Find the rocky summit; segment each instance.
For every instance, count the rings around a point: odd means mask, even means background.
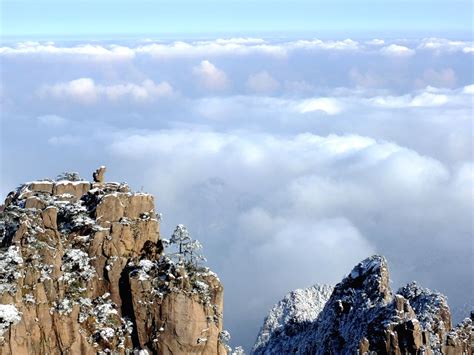
[[[164,241],[160,236],[158,216],[155,212],[154,198],[149,194],[132,192],[126,183],[104,182],[105,166],[94,172],[92,182],[82,180],[76,173],[66,173],[54,180],[42,180],[25,183],[8,195],[1,209],[0,226],[0,354],[94,354],[99,353],[132,354],[225,354],[226,346],[222,341],[223,288],[217,276],[192,256],[193,249],[187,249],[192,254],[178,253],[172,255],[163,253]],[[189,239],[178,242],[187,243]]]
[[[411,283],[394,292],[390,288],[387,262],[384,257],[376,255],[366,259],[357,265],[327,296],[327,288],[318,287],[292,292],[272,309],[263,326],[253,350],[253,354],[424,354],[472,354],[474,349],[473,326],[473,315],[453,328],[451,322],[451,315],[445,296]],[[313,317],[297,316],[309,314]],[[286,318],[278,315],[291,315]]]

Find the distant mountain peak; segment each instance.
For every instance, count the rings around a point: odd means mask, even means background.
[[[413,282],[399,289],[397,293],[392,292],[389,285],[388,261],[382,256],[374,255],[358,263],[353,269],[333,290],[329,287],[322,292],[303,292],[297,290],[290,293],[273,307],[265,321],[253,350],[255,354],[330,354],[366,353],[415,354],[427,352],[450,354],[466,354],[473,351],[471,341],[473,320],[468,318],[456,327],[452,329],[450,312],[445,296],[421,287]],[[315,295],[322,296],[323,304],[313,302]],[[292,314],[309,314],[317,317],[296,317]]]

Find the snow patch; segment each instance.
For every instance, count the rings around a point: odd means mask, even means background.
[[[293,291],[288,294],[272,308],[266,318],[255,343],[253,350],[262,349],[267,345],[271,338],[277,336],[277,333],[282,330],[288,324],[300,324],[315,321],[333,292],[333,286],[327,285],[315,285],[305,289],[298,289]]]
[[[0,294],[7,292],[14,293],[16,290],[16,280],[23,275],[19,269],[22,264],[23,264],[23,260],[21,256],[19,247],[15,246],[11,246],[5,251],[0,253]]]
[[[4,336],[3,335],[8,329],[12,324],[16,324],[21,321],[21,314],[14,305],[8,304],[0,304],[0,337]]]

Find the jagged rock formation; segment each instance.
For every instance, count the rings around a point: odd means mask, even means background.
[[[253,348],[253,353],[259,353],[262,349],[273,348],[278,348],[278,343],[284,343],[288,341],[296,334],[301,332],[315,321],[332,293],[333,287],[329,285],[315,285],[305,289],[299,289],[292,291],[288,294],[271,309],[263,324]]]
[[[473,339],[473,321],[472,316],[452,330],[451,317],[445,296],[420,287],[415,283],[411,283],[394,293],[390,290],[388,269],[386,260],[380,256],[373,256],[359,263],[341,283],[337,284],[316,320],[309,323],[304,321],[270,334],[268,342],[262,346],[257,343],[254,349],[254,354],[373,354],[472,354],[474,348]]]
[[[225,349],[218,339],[222,328],[223,289],[218,277],[207,269],[193,264],[176,264],[163,254],[163,246],[159,233],[159,222],[156,216],[153,196],[142,193],[132,193],[126,184],[104,182],[105,166],[94,172],[94,182],[83,181],[75,174],[66,174],[56,181],[48,180],[36,181],[24,184],[8,195],[0,215],[0,354],[86,354],[107,353],[122,354],[135,352],[161,354],[225,354]]]

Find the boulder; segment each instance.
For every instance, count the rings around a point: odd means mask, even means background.
[[[67,195],[65,194],[72,195],[76,199],[80,199],[84,195],[91,189],[91,183],[86,181],[71,181],[63,180],[55,183],[53,189],[53,193],[55,196],[62,195]]]
[[[106,167],[104,166],[100,166],[93,174],[93,181],[97,183],[102,184],[105,182],[105,177]]]

